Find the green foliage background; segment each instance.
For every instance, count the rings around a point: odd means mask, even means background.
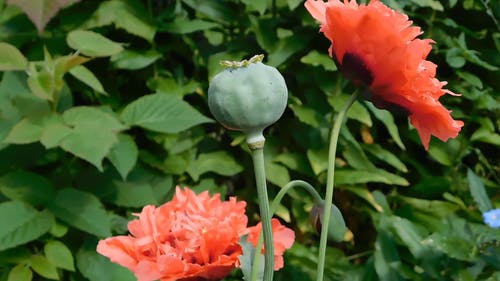
[[[132,274],[95,253],[97,239],[125,233],[127,221],[146,204],[162,204],[171,197],[176,185],[234,196],[247,201],[250,221],[257,222],[256,194],[248,150],[240,133],[227,131],[213,121],[206,102],[209,79],[220,70],[219,60],[240,60],[263,52],[267,64],[277,67],[286,79],[289,89],[289,105],[281,120],[266,131],[266,166],[271,196],[291,179],[305,179],[323,193],[327,163],[327,142],[333,116],[354,88],[339,74],[327,53],[328,43],[299,0],[124,0],[40,1],[0,0],[0,42],[0,114],[0,280],[89,280],[94,281],[135,280]],[[360,100],[352,108],[342,132],[338,151],[335,201],[344,215],[349,231],[342,243],[331,243],[327,256],[327,280],[500,280],[500,231],[483,224],[481,213],[500,206],[500,71],[500,2],[483,0],[389,0],[385,3],[408,14],[425,32],[422,37],[436,40],[430,59],[438,65],[438,78],[449,82],[447,88],[463,96],[445,96],[441,100],[465,126],[458,138],[445,143],[433,139],[427,153],[405,117],[390,114]],[[313,199],[299,191],[286,198],[276,215],[296,231],[296,245],[285,255],[285,268],[276,274],[276,280],[314,280],[318,236],[308,221]],[[242,276],[237,272],[227,279],[238,279]]]

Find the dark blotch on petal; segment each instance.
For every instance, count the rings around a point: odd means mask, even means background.
[[[374,79],[372,72],[368,68],[363,60],[358,56],[354,54],[350,53],[345,53],[340,68],[346,77],[352,81],[357,84],[362,83],[367,86],[371,85]]]

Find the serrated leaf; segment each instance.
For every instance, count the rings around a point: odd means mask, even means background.
[[[479,209],[483,213],[493,209],[491,202],[486,192],[484,185],[481,180],[472,170],[468,169],[467,172],[467,177],[469,185],[469,189],[471,194]]]
[[[102,85],[95,75],[87,68],[81,65],[79,65],[70,69],[69,73],[77,79],[93,89],[97,92],[106,95],[108,95],[104,89]]]
[[[118,28],[124,29],[129,33],[143,38],[152,43],[156,30],[155,26],[150,23],[147,19],[148,18],[147,13],[142,3],[138,1],[128,1],[112,0],[102,2],[98,9],[84,25],[85,27],[90,28],[98,27],[113,24]]]
[[[44,205],[50,201],[54,192],[54,188],[51,182],[44,177],[34,173],[20,170],[6,174],[0,178],[0,190],[8,199],[23,201],[35,206]]]
[[[109,39],[98,33],[92,31],[80,30],[75,30],[70,32],[67,36],[66,40],[68,45],[72,48],[80,52],[85,55],[92,57],[104,57],[111,56],[123,51],[122,45]]]
[[[107,214],[102,204],[95,196],[90,193],[71,188],[67,188],[58,191],[49,208],[55,215],[57,217],[68,224],[82,231],[93,234],[99,237],[104,237],[111,236],[110,227],[110,222]]]
[[[377,144],[373,144],[371,145],[365,145],[364,144],[363,149],[371,154],[380,160],[385,162],[390,165],[402,172],[407,172],[408,170],[405,164],[391,152],[387,150],[386,150],[379,145]]]
[[[33,276],[33,274],[29,267],[29,266],[24,263],[20,263],[10,270],[7,280],[8,281],[31,281]]]
[[[56,240],[47,242],[44,247],[44,251],[45,255],[50,262],[57,267],[71,271],[75,271],[74,265],[74,261],[73,256],[71,252],[67,246],[63,243]]]
[[[11,5],[15,5],[22,9],[28,16],[29,18],[34,24],[39,32],[43,31],[46,25],[50,20],[53,17],[58,13],[58,11],[75,3],[81,0],[38,0],[34,1],[30,0],[8,0],[7,3]]]
[[[124,180],[126,180],[128,173],[132,170],[135,165],[137,161],[139,152],[137,146],[132,138],[128,135],[120,134],[118,137],[118,141],[111,149],[107,157],[115,167],[118,171]]]
[[[111,61],[116,68],[134,70],[141,69],[150,65],[162,57],[161,53],[160,53],[155,50],[141,51],[136,51],[126,50],[122,52],[115,55],[111,57]]]
[[[335,172],[335,184],[338,185],[344,185],[342,184],[352,185],[361,183],[376,182],[384,183],[389,185],[393,185],[408,186],[409,182],[404,178],[380,169],[365,171],[361,170],[339,170]]]
[[[121,115],[121,119],[127,124],[131,126],[139,126],[149,130],[165,133],[176,133],[188,129],[193,126],[213,121],[200,113],[194,108],[184,101],[174,97],[163,94],[154,94],[142,97],[134,101],[125,107]]]
[[[234,175],[242,171],[243,167],[232,157],[232,155],[225,151],[219,151],[210,153],[200,154],[197,159],[189,163],[187,171],[194,181],[198,181],[199,177],[203,174],[207,172],[214,172],[221,175],[230,176]]]
[[[347,113],[347,117],[358,121],[370,127],[372,126],[372,121],[369,113],[367,109],[356,100],[352,105]],[[337,111],[339,111],[349,98],[349,95],[341,95],[339,96],[332,96],[328,97],[328,101],[331,106]]]
[[[73,128],[71,132],[60,141],[59,146],[66,151],[71,153],[87,161],[92,164],[102,172],[102,161],[110,151],[112,147],[118,140],[116,133],[109,131],[109,129],[96,124],[95,125],[87,124],[82,124],[74,128]]]
[[[14,46],[8,43],[0,42],[0,71],[23,70],[27,68],[28,62],[22,53]]]
[[[36,239],[47,232],[55,221],[51,213],[47,211],[39,212],[32,207],[24,203],[17,201],[7,201],[9,202],[0,203],[0,220],[3,225],[0,229],[0,251],[17,246]]]
[[[128,128],[120,122],[120,120],[111,113],[107,112],[101,108],[88,106],[76,106],[78,107],[73,107],[65,111],[62,116],[65,123],[69,125],[77,127],[83,125],[98,126],[98,127],[112,131],[122,131]]]
[[[32,269],[37,273],[42,276],[49,279],[55,280],[59,280],[59,276],[57,270],[57,269],[46,257],[42,255],[35,255],[31,256],[29,261]]]

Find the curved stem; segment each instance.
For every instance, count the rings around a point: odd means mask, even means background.
[[[264,156],[263,147],[252,150],[252,157],[254,164],[254,169],[256,181],[261,219],[265,246],[265,258],[264,281],[272,281],[274,270],[274,245],[271,221],[271,216],[267,191],[264,161]],[[252,272],[255,271],[255,263],[253,266]],[[256,252],[257,255],[260,252]]]
[[[345,115],[350,107],[356,99],[359,92],[355,92],[344,105],[340,112],[338,114],[333,126],[330,140],[329,151],[328,164],[327,181],[323,216],[318,259],[317,276],[316,281],[323,281],[325,261],[328,232],[328,225],[330,220],[331,208],[333,199],[334,181],[335,162],[337,145],[341,127],[343,123]]]
[[[271,216],[274,214],[278,206],[285,194],[286,194],[292,189],[296,187],[301,187],[310,193],[316,202],[324,201],[319,194],[312,185],[304,181],[300,180],[294,180],[285,185],[278,193],[275,197],[272,203],[270,208],[270,212]],[[260,255],[256,254],[260,252],[260,248],[261,250],[263,242],[262,235],[262,230],[256,246],[256,253],[253,260],[253,265],[251,276],[251,281],[257,281],[257,275],[260,262]]]

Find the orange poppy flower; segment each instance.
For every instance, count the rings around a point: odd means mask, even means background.
[[[184,281],[193,280],[220,280],[229,274],[239,263],[238,257],[243,254],[239,243],[241,236],[247,234],[251,230],[247,226],[248,219],[245,213],[246,201],[237,201],[235,197],[231,197],[228,201],[221,201],[219,193],[212,197],[205,191],[198,195],[188,188],[181,189],[177,187],[176,192],[172,200],[157,208],[151,205],[145,206],[140,214],[135,214],[138,218],[127,224],[131,235],[111,237],[98,242],[97,252],[109,258],[111,261],[126,267],[134,273],[139,281],[151,281],[155,280],[168,281],[180,280]],[[275,235],[279,238],[283,228],[276,228],[280,232]]]
[[[439,102],[439,98],[446,93],[454,94],[450,91],[442,88],[447,82],[441,82],[435,78],[437,65],[425,59],[431,50],[432,39],[417,39],[422,32],[418,26],[412,26],[406,15],[391,9],[377,0],[372,0],[368,5],[358,5],[355,0],[346,0],[342,3],[338,0],[331,0],[327,2],[312,0],[306,0],[305,7],[316,20],[321,22],[320,30],[332,43],[328,51],[340,70],[351,80],[356,84],[363,84],[368,88],[365,97],[378,107],[384,109],[401,111],[408,114],[411,123],[417,130],[423,145],[427,150],[431,134],[444,141],[456,137],[463,126],[463,122],[455,120],[450,116],[450,112]]]

